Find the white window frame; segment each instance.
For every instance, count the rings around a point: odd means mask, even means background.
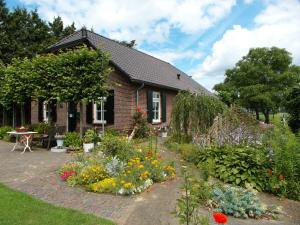
[[[99,104],[94,103],[93,106],[93,123],[96,124],[106,124],[107,121],[106,121],[104,117],[104,112],[105,114],[106,110],[104,107],[104,104],[107,99],[105,96],[103,99],[102,97]],[[98,112],[100,112],[101,117],[99,120],[98,116]],[[97,105],[99,105],[100,103],[100,110],[97,109]]]
[[[49,102],[45,101],[41,104],[43,104],[43,111],[42,109],[43,115],[43,122],[48,123],[49,119],[49,112],[48,103]]]
[[[153,117],[152,122],[155,123],[160,123],[161,121],[161,96],[160,92],[157,92],[153,91],[152,101],[153,113]],[[156,113],[156,109],[155,111],[154,105],[155,103],[157,104],[158,102],[158,118],[155,118]],[[159,97],[154,97],[154,96],[158,96]]]

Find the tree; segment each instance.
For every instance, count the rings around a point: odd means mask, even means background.
[[[4,0],[0,0],[0,38],[1,42],[0,47],[0,62],[4,60],[3,59],[5,56],[6,49],[8,48],[9,39],[7,34],[5,30],[5,25],[7,21],[8,15],[8,10],[5,4]]]
[[[269,123],[269,115],[271,111],[276,112],[283,103],[285,95],[295,84],[297,80],[297,76],[294,71],[294,67],[292,64],[292,58],[286,50],[274,47],[270,48],[260,48],[250,49],[249,53],[240,60],[233,69],[227,70],[225,74],[226,79],[223,83],[215,86],[214,88],[223,99],[225,95],[229,100],[228,101],[234,102],[248,109],[255,111],[258,119],[259,113],[260,111],[264,114],[266,123]]]
[[[1,100],[2,104],[5,108],[9,108],[12,104],[13,112],[13,125],[15,128],[16,122],[16,105],[19,105],[21,110],[21,126],[25,125],[25,116],[24,105],[29,98],[31,98],[33,91],[35,88],[35,80],[34,73],[32,73],[32,65],[29,59],[25,58],[24,60],[18,59],[13,59],[12,63],[7,66],[4,70],[4,78],[2,82],[1,91]]]
[[[187,141],[192,137],[198,137],[202,134],[205,134],[211,125],[212,125],[214,120],[217,115],[223,112],[226,108],[225,104],[220,101],[219,99],[214,96],[203,95],[199,95],[195,93],[185,92],[181,92],[176,95],[172,108],[172,116],[171,125],[174,136],[178,141],[183,142]]]
[[[91,50],[85,46],[62,52],[58,54],[49,54],[37,57],[33,59],[34,71],[37,75],[36,79],[38,83],[35,94],[36,98],[42,98],[49,103],[52,104],[56,101],[61,102],[73,102],[80,105],[80,130],[81,136],[83,131],[83,102],[99,102],[101,98],[107,95],[106,90],[108,86],[107,81],[108,75],[111,71],[109,64],[110,57],[105,53],[104,53],[99,50]],[[50,122],[51,124],[51,118],[49,118]]]
[[[62,21],[61,17],[58,16],[53,19],[53,22],[49,22],[50,34],[52,35],[53,39],[53,43],[56,41],[60,40],[60,39],[69,35],[70,35],[75,32],[76,29],[74,23],[73,23],[69,26],[64,27],[63,21]]]
[[[296,86],[298,87],[293,88],[287,97],[287,101],[285,106],[287,111],[289,114],[289,125],[293,131],[294,132],[295,132],[299,131],[300,127],[300,85]]]
[[[36,10],[30,11],[24,8],[17,8],[11,11],[8,10],[4,1],[0,0],[0,60],[7,64],[11,62],[13,58],[22,58],[26,57],[31,58],[62,38],[71,34],[75,31],[74,23],[69,26],[64,27],[63,22],[60,17],[54,18],[53,22],[48,23],[40,18],[38,13]]]
[[[4,31],[8,38],[8,42],[4,45],[1,44],[0,47],[2,54],[2,59],[6,64],[11,62],[12,59],[15,58],[33,57],[34,56],[43,49],[45,49],[49,44],[50,35],[48,26],[44,21],[39,18],[37,11],[28,12],[27,9],[21,8],[16,8],[14,11],[9,13],[6,21],[3,25]]]

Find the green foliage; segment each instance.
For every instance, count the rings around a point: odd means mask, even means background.
[[[279,195],[288,197],[293,199],[300,200],[300,146],[295,135],[292,133],[287,125],[285,125],[279,121],[274,121],[276,125],[265,134],[264,143],[270,152],[270,158],[269,167],[271,170],[270,185],[267,190]]]
[[[134,150],[133,145],[129,142],[128,142],[126,137],[114,136],[115,135],[105,134],[99,147],[96,147],[95,151],[102,151],[105,155],[110,156],[116,156],[123,161],[127,161],[128,159],[138,155],[140,154],[138,152]]]
[[[251,186],[258,190],[264,190],[266,182],[267,169],[266,165],[267,153],[262,147],[242,146],[226,146],[222,147],[211,147],[201,151],[201,161],[205,161],[215,165],[214,170],[214,175],[218,178],[227,183],[230,183],[244,187]]]
[[[73,149],[80,149],[82,146],[82,139],[81,139],[79,134],[76,132],[66,132],[65,135],[64,144],[65,146],[70,148]]]
[[[298,85],[297,87],[293,88],[287,97],[285,107],[287,111],[289,114],[289,125],[295,134],[298,131],[300,131],[300,86]],[[299,76],[300,78],[300,75]]]
[[[200,151],[199,147],[193,144],[189,144],[185,143],[186,144],[180,144],[175,142],[169,141],[173,139],[169,139],[165,144],[170,150],[180,153],[186,161],[193,163],[196,165],[199,163],[200,159],[199,160]]]
[[[2,61],[6,64],[10,63],[13,58],[22,58],[26,57],[30,58],[41,52],[47,47],[64,37],[74,32],[75,28],[74,24],[65,27],[60,17],[54,18],[53,22],[48,23],[40,18],[36,10],[30,11],[24,8],[15,8],[10,10],[6,7],[5,2],[1,1],[0,10],[0,37],[1,41],[0,48],[0,61]]]
[[[3,126],[1,127],[0,128],[0,139],[7,139],[7,137],[10,136],[6,133],[11,131],[14,129],[12,127],[8,126]]]
[[[83,138],[83,142],[86,143],[94,143],[95,139],[96,141],[97,135],[97,134],[94,129],[90,129],[86,131],[84,136]]]
[[[226,79],[222,84],[216,85],[214,89],[218,92],[219,96],[228,104],[236,103],[248,109],[258,112],[262,112],[265,116],[266,123],[269,123],[269,115],[270,111],[278,111],[280,106],[282,106],[286,92],[296,84],[299,76],[299,68],[292,65],[292,58],[289,52],[284,49],[280,49],[275,47],[270,48],[260,48],[250,49],[249,53],[240,60],[233,69],[228,69],[225,74]],[[284,94],[278,95],[279,92]]]
[[[253,218],[259,218],[263,216],[268,216],[266,215],[272,216],[276,213],[280,213],[278,209],[276,210],[269,208],[262,204],[262,203],[256,195],[254,191],[251,191],[227,185],[223,187],[214,187],[212,192],[213,200],[216,205],[215,211],[224,213],[227,215],[231,215],[235,217],[248,218],[248,217]]]
[[[202,180],[193,180],[191,181],[192,187],[191,185],[191,190],[190,190],[192,195],[195,196],[199,204],[200,203],[202,205],[206,205],[208,202],[212,197],[212,188],[210,184],[206,181]]]
[[[36,124],[32,125],[33,130],[36,132],[38,132],[38,134],[46,134],[48,133],[49,125],[48,123],[43,122]]]
[[[133,118],[136,129],[134,137],[137,138],[144,138],[148,136],[149,134],[149,127],[147,125],[147,120],[144,113],[142,111],[138,110],[138,111],[134,113]]]
[[[99,164],[97,165],[92,165],[84,167],[81,172],[80,175],[81,180],[82,184],[87,185],[93,184],[103,180],[106,178],[108,178],[108,175],[103,165],[99,165]]]
[[[178,142],[182,142],[182,137],[186,137],[198,135],[206,132],[208,128],[212,125],[214,119],[218,114],[223,112],[226,108],[224,104],[214,96],[202,95],[197,95],[192,93],[186,92],[181,92],[176,95],[172,109],[172,118],[171,125],[174,136],[179,138]]]
[[[179,223],[183,225],[209,225],[209,221],[208,217],[202,216],[200,216],[197,210],[199,206],[199,201],[198,197],[204,197],[201,195],[195,195],[195,190],[193,190],[193,186],[191,181],[191,177],[185,172],[184,173],[184,185],[183,187],[184,193],[181,198],[177,199],[177,201],[175,213],[176,217],[179,219]],[[201,185],[197,187],[194,187],[198,192],[201,191]]]

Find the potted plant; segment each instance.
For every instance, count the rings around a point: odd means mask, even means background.
[[[164,126],[163,127],[162,126],[160,130],[161,132],[161,137],[166,138],[167,136],[167,128],[168,127]]]
[[[90,152],[94,147],[94,140],[95,142],[96,132],[92,129],[88,129],[90,130],[87,130],[83,138],[83,143],[84,141],[83,146],[84,152]]]

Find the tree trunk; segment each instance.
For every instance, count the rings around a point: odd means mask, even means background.
[[[64,104],[66,104],[67,117],[66,115],[66,132],[69,132],[69,103],[68,102]]]
[[[83,104],[81,100],[79,104],[80,104],[80,136],[82,139],[83,135]]]
[[[264,111],[265,121],[266,124],[269,124],[270,122],[269,114],[269,110],[268,109]]]
[[[259,113],[258,109],[255,109],[256,116],[256,120],[259,120],[260,119],[259,114]]]
[[[22,103],[21,106],[21,126],[24,126],[25,124],[25,116],[24,103]]]
[[[7,125],[7,110],[3,108],[3,121],[2,122],[3,126],[6,125]]]
[[[14,129],[16,126],[16,115],[15,104],[13,104],[13,118],[12,125]]]
[[[48,137],[47,150],[50,150],[50,147],[52,139],[53,124],[52,123],[52,110],[51,103],[49,102],[47,103],[48,113],[48,122],[49,126],[48,133]]]

